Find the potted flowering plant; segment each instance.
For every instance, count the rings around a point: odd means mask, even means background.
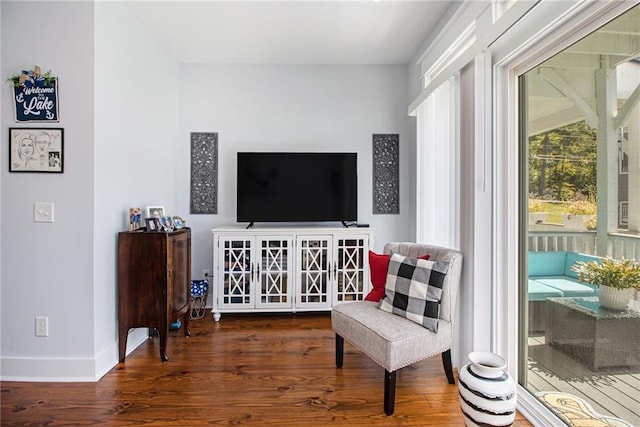
[[[600,304],[605,307],[616,310],[624,310],[627,306],[629,301],[633,295],[634,289],[640,290],[640,264],[634,260],[626,259],[617,260],[610,257],[604,257],[600,262],[596,261],[578,261],[570,268],[576,272],[580,281],[587,282],[599,287],[600,291]]]
[[[563,225],[566,228],[585,231],[591,226],[595,227],[597,208],[596,204],[594,202],[587,200],[578,200],[569,204],[567,208],[567,212],[561,214]]]

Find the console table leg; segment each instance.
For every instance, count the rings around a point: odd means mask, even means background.
[[[160,357],[162,362],[167,362],[169,358],[166,353],[167,344],[168,330],[168,322],[166,318],[161,320],[161,324],[160,328],[158,332],[159,333],[160,347]]]
[[[128,328],[124,327],[120,327],[119,332],[119,362],[124,362],[126,354],[126,347],[128,335]]]
[[[188,310],[183,316],[184,329],[184,333],[185,337],[190,337],[191,335],[189,328],[190,315],[191,311],[192,310]]]

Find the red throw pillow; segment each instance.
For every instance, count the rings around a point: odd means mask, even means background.
[[[370,250],[369,253],[370,280],[372,285],[371,291],[365,296],[365,300],[378,302],[385,296],[385,286],[390,254],[378,254]],[[430,255],[426,254],[418,258],[422,259],[429,259]]]

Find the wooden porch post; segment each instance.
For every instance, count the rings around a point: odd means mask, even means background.
[[[640,104],[638,104],[630,114],[629,118],[625,124],[628,128],[628,134],[629,138],[628,145],[628,216],[628,229],[631,233],[640,231]]]
[[[614,116],[617,111],[617,81],[615,68],[611,68],[609,55],[601,55],[601,68],[596,71],[596,110],[598,118],[597,139],[597,202],[598,222],[596,232],[596,254],[602,256],[609,254],[608,233],[617,231],[617,223],[618,153],[616,129],[614,123]]]

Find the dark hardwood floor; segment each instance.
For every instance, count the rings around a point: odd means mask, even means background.
[[[383,369],[345,342],[344,368],[335,368],[334,339],[328,312],[311,314],[245,315],[224,315],[219,323],[214,323],[210,315],[191,322],[191,337],[185,338],[182,331],[170,333],[167,351],[170,360],[165,364],[160,361],[157,337],[147,341],[96,383],[33,383],[1,382],[1,426],[83,425],[135,426],[268,425],[284,426],[327,425],[367,425],[462,426],[463,422],[458,403],[457,387],[447,383],[439,355],[403,369],[398,373],[395,414],[387,417],[383,411]],[[514,426],[531,426],[519,413]]]

